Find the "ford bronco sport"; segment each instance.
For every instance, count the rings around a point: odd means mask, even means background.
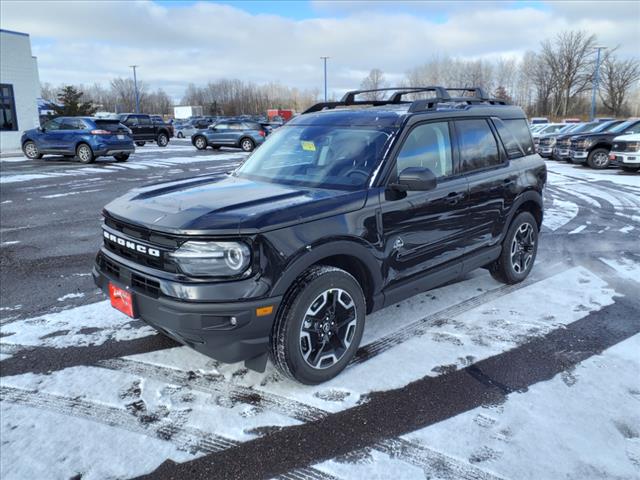
[[[225,176],[202,176],[137,188],[105,206],[103,241],[93,272],[95,281],[110,297],[113,306],[200,352],[224,362],[244,361],[249,368],[263,372],[269,355],[279,370],[305,384],[316,384],[332,378],[347,366],[360,344],[366,314],[458,278],[475,268],[484,267],[500,282],[517,283],[527,277],[535,261],[542,218],[546,167],[535,152],[523,110],[486,96],[481,89],[465,90],[462,97],[450,96],[456,89],[426,87],[387,89],[388,100],[357,100],[362,91],[348,92],[341,101],[316,104],[272,134],[238,169]]]

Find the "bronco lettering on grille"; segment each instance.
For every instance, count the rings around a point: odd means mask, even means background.
[[[160,257],[160,251],[157,249],[145,246],[123,238],[117,236],[105,230],[103,233],[104,238],[119,245],[134,251],[145,254],[155,257]]]

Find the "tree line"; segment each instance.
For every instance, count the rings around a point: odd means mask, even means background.
[[[462,87],[481,87],[492,96],[512,102],[523,107],[529,116],[548,116],[556,118],[575,116],[588,117],[591,104],[591,94],[595,78],[597,51],[597,37],[582,31],[565,31],[550,39],[543,41],[539,52],[528,51],[521,59],[475,60],[464,60],[446,56],[435,56],[424,64],[409,70],[402,86],[440,85]],[[606,114],[616,116],[637,115],[638,88],[637,83],[640,78],[640,62],[638,58],[620,59],[616,48],[601,51],[597,98],[599,114]],[[364,89],[380,88],[387,85],[381,69],[373,69],[360,85]],[[372,93],[369,97],[376,99],[380,94]]]
[[[597,37],[582,31],[565,31],[550,39],[541,42],[539,51],[527,51],[521,59],[505,58],[494,60],[469,60],[448,56],[436,55],[426,62],[407,71],[401,86],[441,85],[467,88],[477,85],[495,97],[507,100],[523,107],[528,115],[559,118],[573,116],[587,117],[590,110],[592,89],[596,67]],[[264,114],[268,108],[291,108],[299,112],[319,100],[320,89],[302,90],[275,83],[261,85],[236,79],[220,79],[200,87],[192,83],[186,87],[180,103],[184,105],[202,106],[205,115]],[[640,79],[640,62],[639,58],[623,59],[618,56],[616,47],[602,52],[598,93],[598,114],[619,116],[638,115],[638,93],[637,84]],[[115,78],[105,87],[99,84],[74,87],[80,94],[78,101],[94,107],[97,111],[122,112],[135,112],[135,91],[133,79]],[[171,116],[174,102],[163,89],[151,90],[146,82],[142,81],[138,83],[141,112]],[[361,89],[373,89],[388,86],[383,71],[375,67],[362,81]],[[63,101],[57,96],[64,91],[64,86],[56,89],[45,83],[42,87],[42,97],[55,102]],[[368,95],[372,99],[381,99],[385,94],[378,92]]]

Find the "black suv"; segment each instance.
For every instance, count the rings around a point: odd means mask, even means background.
[[[388,100],[356,100],[363,91],[348,92],[340,102],[318,103],[279,129],[234,172],[225,176],[204,176],[141,187],[108,204],[104,210],[104,244],[98,254],[93,273],[96,284],[110,294],[112,305],[129,315],[140,318],[163,333],[225,363],[245,360],[247,367],[264,372],[268,353],[279,370],[303,383],[314,384],[328,380],[340,372],[353,357],[362,336],[366,314],[458,278],[477,267],[486,267],[500,282],[519,283],[529,274],[535,261],[542,218],[546,167],[535,152],[523,110],[486,97],[481,89],[473,89],[470,96],[452,97],[445,87],[392,89]],[[430,97],[415,101],[404,100],[410,94]]]
[[[145,114],[141,114],[125,113],[118,116],[121,123],[125,125],[131,130],[134,141],[137,146],[144,146],[147,141],[155,141],[159,147],[166,147],[174,132],[171,124],[165,122],[157,116],[152,116]]]

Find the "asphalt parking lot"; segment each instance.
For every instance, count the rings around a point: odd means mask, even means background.
[[[224,174],[245,157],[236,150],[198,152],[186,141],[173,141],[168,148],[142,147],[124,164],[102,161],[86,167],[57,157],[34,162],[21,158],[1,158],[0,222],[1,228],[0,426],[3,440],[0,467],[2,478],[215,478],[362,479],[389,478],[514,479],[597,478],[636,479],[640,474],[640,243],[640,176],[614,170],[596,171],[573,165],[548,161],[549,181],[545,194],[546,210],[537,263],[530,277],[521,284],[505,287],[481,269],[457,282],[420,295],[369,316],[361,347],[353,363],[334,380],[312,388],[282,378],[270,364],[264,374],[246,370],[242,364],[223,365],[158,335],[152,329],[113,310],[91,282],[90,269],[100,242],[100,208],[135,185],[205,174]]]

